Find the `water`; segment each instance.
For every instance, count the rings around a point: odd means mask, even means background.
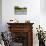
[[[27,12],[25,10],[24,12],[20,11],[22,12],[17,12],[14,14],[19,15],[27,15]]]

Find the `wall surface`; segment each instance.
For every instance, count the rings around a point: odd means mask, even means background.
[[[40,21],[40,16],[39,18],[40,14],[40,0],[36,1],[38,0],[33,1],[35,0],[31,0],[27,1],[29,0],[24,1],[26,0],[19,1],[15,0],[17,1],[13,0],[15,1],[11,0],[2,0],[2,23],[4,27],[5,25],[4,30],[4,31],[7,30],[6,26],[7,24],[6,23],[11,19],[16,19],[20,21],[18,22],[25,22],[25,20],[30,20],[30,22],[36,23],[36,26]],[[27,7],[27,15],[15,15],[14,12],[14,7],[17,5],[22,7],[26,6],[24,7]]]
[[[46,28],[46,21],[45,23],[46,17],[46,15],[45,14],[40,11],[42,11],[41,8],[43,8],[42,3],[42,1],[38,0],[20,0],[22,1],[18,0],[2,0],[2,21],[3,29],[1,30],[6,31],[8,30],[8,27],[7,22],[10,22],[8,21],[12,19],[15,20],[16,19],[20,22],[25,22],[25,20],[30,20],[31,23],[34,23],[33,28],[33,44],[34,46],[38,46],[38,39],[36,35],[36,31],[37,33],[36,28],[36,26],[37,28],[39,24],[44,28],[42,29],[46,30],[45,26]],[[14,8],[15,6],[26,7],[27,7],[27,15],[15,15],[14,12]]]
[[[2,0],[0,0],[0,31],[2,31]]]

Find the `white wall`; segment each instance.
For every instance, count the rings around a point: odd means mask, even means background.
[[[41,9],[43,7],[41,6],[42,4],[40,5],[41,2],[40,2],[40,0],[22,0],[20,1],[20,0],[2,0],[2,25],[3,25],[3,31],[7,31],[8,27],[7,22],[12,19],[16,19],[19,20],[19,22],[25,22],[25,20],[30,20],[31,23],[34,23],[34,25],[33,25],[33,36],[35,36],[33,37],[33,44],[34,46],[38,46],[38,40],[36,36],[36,27],[38,27],[39,24],[41,24],[42,27],[46,29],[45,27],[46,27],[46,22],[44,20],[46,20],[46,15],[42,14]],[[27,7],[27,15],[16,15],[14,14],[14,8],[17,5],[22,7],[24,7],[24,6]],[[40,6],[41,6],[41,7]],[[37,40],[36,39],[37,39]]]
[[[46,20],[45,22],[46,18],[46,0],[40,0],[40,23],[43,28],[44,31],[46,31]]]
[[[0,31],[2,31],[2,0],[0,0]]]
[[[4,27],[5,25],[4,29],[7,29],[5,27],[7,26],[5,26],[8,21],[8,20],[12,19],[16,19],[20,21],[18,22],[24,22],[24,21],[29,19],[30,21],[35,23],[39,23],[39,18],[40,20],[39,16],[40,12],[40,0],[36,1],[38,0],[33,1],[35,0],[30,1],[32,0],[28,0],[24,1],[25,0],[21,1],[19,1],[15,0],[17,1],[13,0],[15,1],[11,0],[2,0],[2,23]],[[14,8],[16,5],[23,6],[27,7],[27,15],[15,15],[14,12]],[[17,4],[17,2],[18,2],[18,3]],[[37,7],[37,5],[38,5],[38,6]],[[32,9],[32,10],[31,11],[31,9]],[[23,18],[23,19],[22,20],[22,18]],[[37,20],[38,20],[38,21],[37,22]]]
[[[40,6],[41,12],[45,14],[46,12],[46,0],[40,0]]]

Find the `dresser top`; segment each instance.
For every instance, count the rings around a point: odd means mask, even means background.
[[[28,24],[33,25],[35,23],[6,23],[9,25],[23,25]]]

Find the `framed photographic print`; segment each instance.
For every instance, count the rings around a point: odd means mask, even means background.
[[[14,11],[15,9],[15,15],[27,15],[27,8],[26,7],[22,7],[22,8],[18,6],[15,6]]]

